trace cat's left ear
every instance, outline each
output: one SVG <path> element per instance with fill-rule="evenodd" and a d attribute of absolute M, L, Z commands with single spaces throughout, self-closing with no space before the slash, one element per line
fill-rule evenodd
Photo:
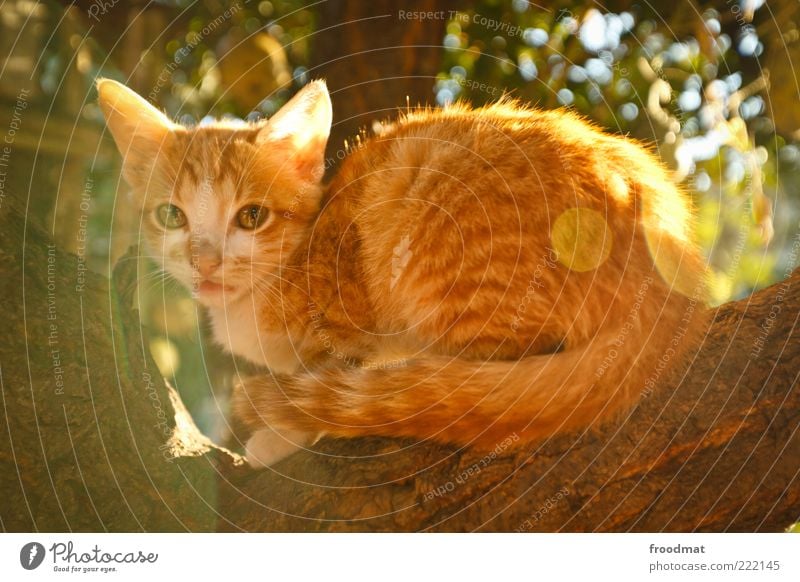
<path fill-rule="evenodd" d="M 324 173 L 324 154 L 332 123 L 332 106 L 325 82 L 317 79 L 305 86 L 271 118 L 259 134 L 259 143 L 276 147 L 287 154 L 286 164 L 297 173 L 299 178 L 316 183 L 322 180 Z"/>
<path fill-rule="evenodd" d="M 119 150 L 123 157 L 123 174 L 130 185 L 136 187 L 146 182 L 157 159 L 169 142 L 169 137 L 181 128 L 171 122 L 168 117 L 132 90 L 118 82 L 108 79 L 97 79 L 97 86 L 100 105 L 108 127 Z"/>

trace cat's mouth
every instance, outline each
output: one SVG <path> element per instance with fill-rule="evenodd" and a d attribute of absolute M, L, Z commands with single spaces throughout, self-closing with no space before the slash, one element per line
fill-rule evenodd
<path fill-rule="evenodd" d="M 225 293 L 232 293 L 235 291 L 235 287 L 231 285 L 224 285 L 220 283 L 206 279 L 197 282 L 195 290 L 198 296 L 206 298 L 215 298 L 220 297 Z"/>

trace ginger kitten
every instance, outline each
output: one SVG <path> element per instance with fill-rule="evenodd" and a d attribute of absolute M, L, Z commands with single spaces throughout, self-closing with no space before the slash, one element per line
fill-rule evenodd
<path fill-rule="evenodd" d="M 255 432 L 245 447 L 251 465 L 269 465 L 322 436 L 391 435 L 491 448 L 509 436 L 522 443 L 538 441 L 562 431 L 588 428 L 629 410 L 693 341 L 701 328 L 704 264 L 692 240 L 691 206 L 653 155 L 631 140 L 605 134 L 569 111 L 538 111 L 507 100 L 478 110 L 465 105 L 408 112 L 348 156 L 329 185 L 321 184 L 332 112 L 325 83 L 312 81 L 268 121 L 242 126 L 219 123 L 192 128 L 178 126 L 122 84 L 99 80 L 100 104 L 124 161 L 123 172 L 143 217 L 145 247 L 156 262 L 193 292 L 209 313 L 215 339 L 230 351 L 266 368 L 261 375 L 243 380 L 237 390 L 237 412 Z"/>

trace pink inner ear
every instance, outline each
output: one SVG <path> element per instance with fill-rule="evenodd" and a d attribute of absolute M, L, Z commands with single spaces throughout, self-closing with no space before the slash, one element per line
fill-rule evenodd
<path fill-rule="evenodd" d="M 289 161 L 301 178 L 316 181 L 321 179 L 324 172 L 323 161 L 326 142 L 324 139 L 316 138 L 307 143 L 301 148 L 295 151 Z"/>

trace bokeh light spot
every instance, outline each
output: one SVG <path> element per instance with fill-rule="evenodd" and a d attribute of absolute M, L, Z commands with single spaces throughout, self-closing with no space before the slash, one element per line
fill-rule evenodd
<path fill-rule="evenodd" d="M 554 223 L 551 233 L 551 243 L 558 256 L 558 260 L 567 267 L 575 271 L 584 272 L 598 268 L 610 255 L 612 244 L 613 234 L 603 215 L 599 212 L 588 208 L 571 208 L 560 215 Z"/>

